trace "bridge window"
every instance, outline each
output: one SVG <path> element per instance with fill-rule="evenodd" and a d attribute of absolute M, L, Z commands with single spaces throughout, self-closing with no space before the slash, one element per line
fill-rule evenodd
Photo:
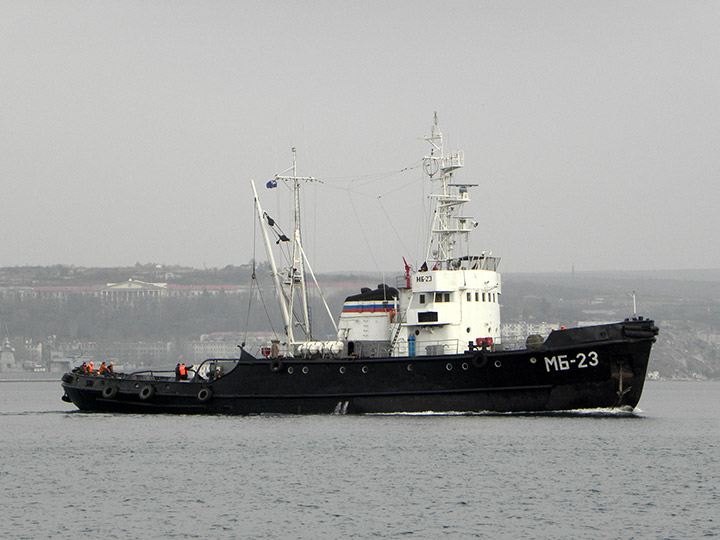
<path fill-rule="evenodd" d="M 421 304 L 425 304 L 425 294 L 420 294 L 419 297 L 419 303 Z"/>
<path fill-rule="evenodd" d="M 438 320 L 438 313 L 436 312 L 421 312 L 423 313 L 418 313 L 418 321 L 419 323 L 428 322 L 437 322 Z"/>

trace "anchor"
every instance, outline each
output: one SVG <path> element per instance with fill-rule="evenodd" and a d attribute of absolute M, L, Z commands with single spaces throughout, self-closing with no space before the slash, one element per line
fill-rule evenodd
<path fill-rule="evenodd" d="M 624 376 L 623 378 L 624 368 L 624 363 L 621 359 L 617 364 L 618 364 L 619 385 L 617 393 L 618 399 L 616 407 L 621 407 L 624 396 L 632 389 L 632 385 L 624 389 L 623 386 Z"/>

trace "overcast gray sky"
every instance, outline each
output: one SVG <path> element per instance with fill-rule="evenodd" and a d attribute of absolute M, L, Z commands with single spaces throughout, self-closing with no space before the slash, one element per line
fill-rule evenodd
<path fill-rule="evenodd" d="M 266 190 L 265 182 L 291 164 L 290 147 L 297 146 L 300 172 L 326 181 L 305 189 L 307 245 L 316 270 L 402 270 L 402 256 L 422 263 L 417 230 L 424 220 L 419 169 L 387 175 L 417 162 L 428 146 L 417 138 L 428 134 L 436 109 L 447 144 L 465 150 L 464 181 L 479 183 L 468 209 L 480 222 L 472 245 L 502 257 L 504 271 L 622 270 L 720 268 L 716 237 L 720 231 L 720 31 L 720 2 L 449 1 L 277 2 L 167 1 L 0 1 L 0 196 L 1 266 L 67 264 L 94 266 L 157 263 L 215 267 L 248 262 L 253 252 L 250 178 L 258 181 L 267 208 L 287 230 L 290 226 L 283 190 Z"/>

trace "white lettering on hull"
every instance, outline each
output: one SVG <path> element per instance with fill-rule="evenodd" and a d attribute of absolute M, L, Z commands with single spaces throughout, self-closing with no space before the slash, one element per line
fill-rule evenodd
<path fill-rule="evenodd" d="M 544 356 L 544 364 L 547 372 L 556 371 L 565 371 L 574 368 L 581 369 L 598 366 L 599 362 L 599 358 L 597 352 L 591 351 L 586 354 L 584 353 L 579 353 L 573 358 L 568 358 L 568 355 L 556 355 L 549 358 Z M 531 358 L 531 363 L 535 363 L 537 361 L 535 358 Z"/>

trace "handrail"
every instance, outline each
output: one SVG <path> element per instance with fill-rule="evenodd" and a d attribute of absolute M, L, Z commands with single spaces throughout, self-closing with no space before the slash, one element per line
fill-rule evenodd
<path fill-rule="evenodd" d="M 416 354 L 416 356 L 425 356 L 438 354 L 442 355 L 449 354 L 459 354 L 461 352 L 461 343 L 459 339 L 447 339 L 445 340 L 416 340 L 415 345 L 415 350 L 419 352 L 422 351 L 423 354 Z M 399 355 L 404 355 L 408 354 L 409 350 L 408 344 L 406 340 L 399 340 L 395 347 L 394 352 Z M 430 352 L 427 350 L 431 347 L 442 347 L 442 352 Z"/>

